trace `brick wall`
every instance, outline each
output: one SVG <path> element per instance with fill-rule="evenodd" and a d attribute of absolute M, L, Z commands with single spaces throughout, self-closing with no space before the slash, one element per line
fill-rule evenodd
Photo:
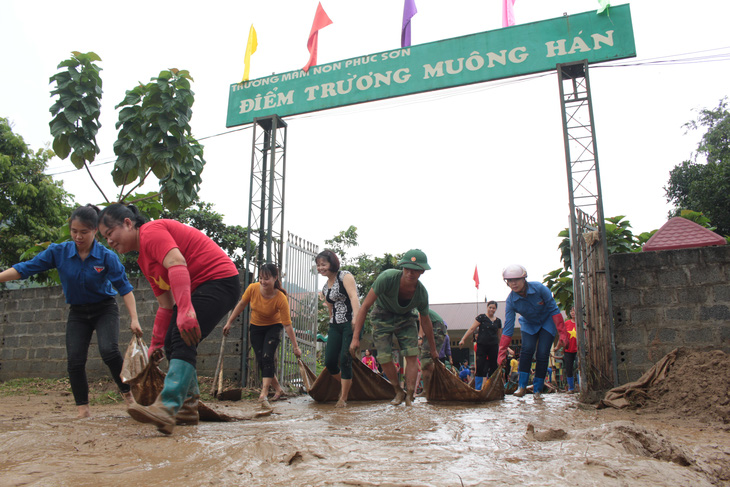
<path fill-rule="evenodd" d="M 67 377 L 65 334 L 68 309 L 61 286 L 0 291 L 0 381 L 25 377 L 59 378 Z M 149 344 L 157 301 L 148 283 L 143 278 L 129 280 L 134 287 L 138 313 L 145 340 Z M 224 319 L 198 347 L 198 375 L 214 376 L 220 349 Z M 239 317 L 226 342 L 223 368 L 225 377 L 238 381 L 240 373 L 242 328 Z M 100 359 L 95 334 L 88 353 L 87 372 L 90 380 L 102 377 L 109 377 L 109 370 Z M 129 328 L 129 316 L 122 300 L 118 297 L 120 312 L 120 350 L 123 355 L 132 336 Z"/>
<path fill-rule="evenodd" d="M 612 279 L 612 300 L 619 379 L 620 383 L 636 380 L 664 355 L 680 345 L 708 351 L 720 348 L 730 354 L 730 245 L 724 246 L 610 255 L 609 262 Z"/>

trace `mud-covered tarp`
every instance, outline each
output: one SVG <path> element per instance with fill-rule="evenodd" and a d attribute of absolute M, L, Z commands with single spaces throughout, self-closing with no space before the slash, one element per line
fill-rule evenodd
<path fill-rule="evenodd" d="M 619 409 L 646 403 L 648 396 L 647 391 L 653 385 L 665 379 L 671 367 L 674 363 L 677 357 L 678 349 L 674 349 L 673 351 L 666 355 L 636 381 L 625 384 L 609 390 L 597 406 L 598 410 L 609 407 Z"/>
<path fill-rule="evenodd" d="M 502 368 L 498 368 L 489 379 L 483 382 L 482 390 L 476 390 L 464 382 L 456 375 L 448 371 L 444 365 L 439 361 L 435 361 L 435 365 L 429 387 L 427 389 L 426 397 L 429 402 L 434 401 L 484 402 L 504 399 L 505 393 Z"/>
<path fill-rule="evenodd" d="M 136 402 L 143 406 L 147 406 L 153 403 L 162 390 L 164 386 L 165 373 L 159 368 L 159 361 L 151 360 L 138 375 L 127 381 Z M 258 411 L 254 413 L 246 415 L 230 415 L 216 411 L 199 400 L 198 409 L 200 421 L 215 422 L 229 422 L 249 420 L 263 416 L 271 415 L 271 410 Z"/>
<path fill-rule="evenodd" d="M 394 390 L 392 384 L 381 375 L 372 370 L 360 361 L 353 359 L 353 376 L 352 385 L 348 397 L 348 401 L 364 401 L 391 400 L 394 396 Z M 303 380 L 305 389 L 315 401 L 320 402 L 337 401 L 340 393 L 340 382 L 333 377 L 326 368 L 317 376 L 303 361 L 299 360 L 300 374 Z"/>

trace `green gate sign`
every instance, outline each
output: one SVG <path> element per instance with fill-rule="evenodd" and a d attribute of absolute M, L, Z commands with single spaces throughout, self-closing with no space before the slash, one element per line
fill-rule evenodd
<path fill-rule="evenodd" d="M 594 11 L 423 44 L 314 66 L 307 72 L 297 70 L 234 84 L 230 88 L 226 127 L 250 124 L 256 118 L 275 114 L 281 117 L 377 100 L 552 70 L 559 64 L 586 59 L 591 63 L 634 57 L 636 53 L 629 4 L 609 8 L 609 14 L 598 15 Z"/>

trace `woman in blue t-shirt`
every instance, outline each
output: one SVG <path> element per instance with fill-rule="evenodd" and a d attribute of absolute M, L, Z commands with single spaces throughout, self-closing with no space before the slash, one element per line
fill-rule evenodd
<path fill-rule="evenodd" d="M 513 394 L 519 398 L 526 394 L 533 354 L 536 360 L 535 372 L 533 384 L 533 397 L 540 400 L 548 367 L 550 352 L 555 336 L 559 337 L 559 347 L 563 347 L 567 341 L 567 333 L 563 318 L 550 290 L 540 282 L 527 282 L 527 270 L 522 265 L 509 265 L 503 271 L 503 278 L 511 291 L 506 300 L 505 323 L 499 346 L 498 361 L 500 367 L 506 357 L 513 333 L 516 314 L 520 314 L 522 344 L 518 369 L 518 388 Z"/>
<path fill-rule="evenodd" d="M 137 315 L 135 298 L 124 268 L 117 255 L 96 241 L 99 209 L 92 205 L 86 205 L 75 210 L 69 220 L 71 240 L 60 244 L 53 244 L 29 261 L 19 263 L 0 273 L 0 282 L 22 279 L 55 268 L 58 272 L 67 302 L 70 306 L 66 330 L 66 343 L 69 379 L 72 391 L 78 410 L 78 418 L 90 417 L 88 384 L 85 367 L 92 335 L 96 331 L 99 351 L 102 359 L 107 366 L 126 403 L 130 404 L 133 400 L 129 385 L 122 382 L 120 376 L 123 364 L 123 359 L 118 346 L 119 328 L 119 311 L 115 295 L 120 294 L 131 318 L 130 329 L 136 336 L 143 336 Z"/>

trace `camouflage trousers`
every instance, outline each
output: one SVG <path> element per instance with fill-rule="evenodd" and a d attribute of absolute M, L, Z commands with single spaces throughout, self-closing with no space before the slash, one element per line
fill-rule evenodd
<path fill-rule="evenodd" d="M 418 354 L 418 340 L 417 315 L 410 312 L 402 315 L 385 310 L 375 305 L 370 315 L 370 318 L 373 330 L 373 341 L 378 353 L 378 359 L 382 365 L 393 361 L 393 340 L 396 339 L 401 352 L 402 357 L 415 356 Z"/>

